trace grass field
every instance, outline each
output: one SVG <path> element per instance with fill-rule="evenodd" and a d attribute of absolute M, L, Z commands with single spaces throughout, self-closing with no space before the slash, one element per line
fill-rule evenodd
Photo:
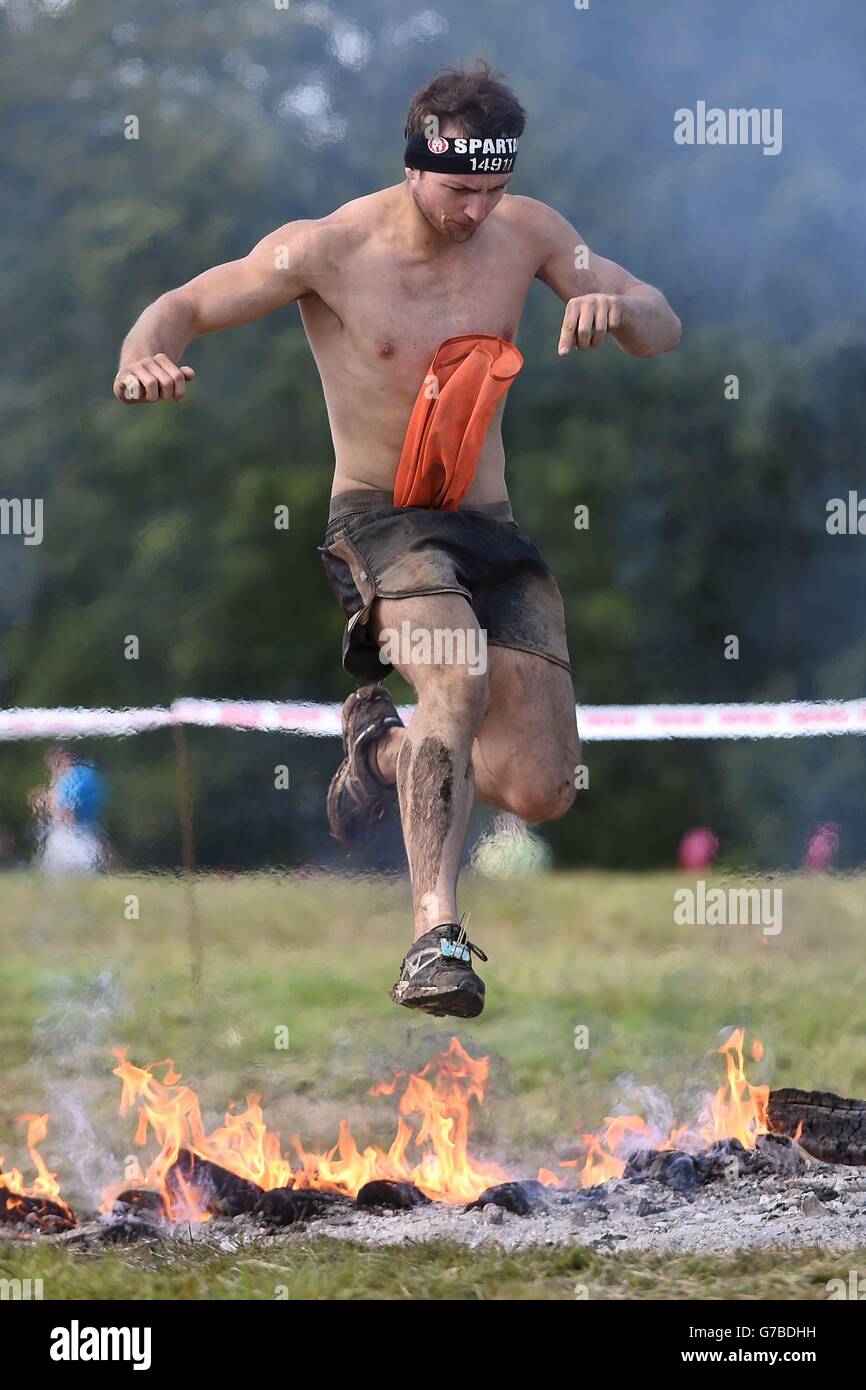
<path fill-rule="evenodd" d="M 340 1118 L 348 1117 L 357 1139 L 389 1144 L 394 1132 L 394 1101 L 367 1093 L 397 1067 L 419 1067 L 456 1032 L 472 1054 L 492 1056 L 488 1097 L 472 1128 L 473 1150 L 521 1176 L 562 1153 L 576 1131 L 598 1128 L 619 1102 L 633 1099 L 629 1081 L 665 1094 L 682 1120 L 692 1117 L 699 1096 L 719 1083 L 719 1032 L 742 1022 L 767 1048 L 751 1079 L 866 1095 L 866 997 L 862 946 L 866 937 L 866 880 L 793 876 L 772 884 L 783 889 L 784 926 L 779 936 L 764 936 L 758 927 L 689 927 L 673 925 L 674 875 L 627 876 L 581 873 L 497 883 L 467 877 L 463 905 L 472 911 L 471 934 L 488 952 L 488 1006 L 481 1019 L 458 1029 L 396 1009 L 387 998 L 407 939 L 407 888 L 402 881 L 267 876 L 201 879 L 196 889 L 204 942 L 202 983 L 191 985 L 184 890 L 176 880 L 151 877 L 51 882 L 20 873 L 0 877 L 0 1054 L 3 1058 L 0 1152 L 26 1170 L 27 1158 L 15 1117 L 23 1111 L 51 1112 L 44 1152 L 71 1204 L 93 1208 L 100 1185 L 118 1179 L 131 1148 L 132 1122 L 120 1119 L 112 1047 L 123 1044 L 139 1064 L 169 1056 L 198 1091 L 208 1120 L 219 1119 L 229 1101 L 259 1091 L 270 1126 L 286 1136 L 298 1131 L 310 1148 L 333 1144 Z M 590 1250 L 468 1252 L 453 1245 L 376 1250 L 315 1238 L 312 1231 L 274 1256 L 272 1247 L 240 1257 L 209 1248 L 75 1255 L 52 1248 L 0 1247 L 3 1274 L 44 1278 L 47 1297 L 272 1298 L 275 1281 L 296 1297 L 572 1298 L 575 1282 L 588 1283 L 592 1297 L 818 1297 L 846 1255 L 805 1251 L 722 1257 L 602 1255 Z M 578 1025 L 588 1028 L 589 1048 L 574 1048 Z M 288 1050 L 273 1046 L 279 1028 L 289 1029 Z M 131 894 L 137 897 L 138 920 L 129 920 Z"/>

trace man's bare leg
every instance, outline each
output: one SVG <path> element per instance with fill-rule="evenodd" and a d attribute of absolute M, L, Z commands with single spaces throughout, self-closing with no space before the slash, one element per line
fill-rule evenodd
<path fill-rule="evenodd" d="M 377 749 L 378 769 L 385 780 L 396 782 L 405 844 L 412 884 L 416 939 L 434 927 L 458 921 L 457 878 L 475 797 L 475 778 L 471 750 L 487 709 L 489 690 L 488 674 L 467 663 L 411 660 L 397 666 L 415 688 L 419 703 L 408 728 L 388 730 Z M 409 653 L 420 649 L 414 638 L 428 634 L 432 648 L 434 633 L 478 631 L 478 623 L 468 603 L 459 595 L 446 594 L 405 599 L 380 599 L 376 604 L 375 629 L 379 642 L 388 631 L 406 636 Z M 463 653 L 480 650 L 467 642 L 462 648 Z"/>
<path fill-rule="evenodd" d="M 388 782 L 399 804 L 412 886 L 415 922 L 414 939 L 390 995 L 396 1003 L 440 1015 L 475 1017 L 483 1010 L 485 986 L 473 967 L 472 954 L 487 958 L 458 925 L 457 880 L 476 788 L 484 799 L 532 821 L 563 814 L 574 797 L 574 771 L 579 755 L 571 681 L 567 671 L 543 658 L 511 649 L 481 647 L 476 616 L 461 595 L 440 595 L 377 601 L 371 625 L 384 654 L 416 689 L 417 707 L 408 729 L 400 724 L 392 700 L 381 685 L 370 685 L 347 699 L 343 710 L 346 757 L 331 784 L 328 816 L 335 834 L 346 844 L 345 832 L 376 819 Z"/>
<path fill-rule="evenodd" d="M 473 744 L 472 757 L 476 799 L 513 813 L 530 822 L 541 822 L 564 814 L 574 799 L 575 772 L 580 756 L 572 681 L 567 671 L 542 657 L 512 649 L 493 646 L 488 648 L 490 691 L 488 707 Z M 389 729 L 376 747 L 378 772 L 386 782 L 396 782 L 399 757 L 410 728 Z"/>

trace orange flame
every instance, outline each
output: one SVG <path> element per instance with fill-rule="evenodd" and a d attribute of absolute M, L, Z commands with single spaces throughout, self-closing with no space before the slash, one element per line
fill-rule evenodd
<path fill-rule="evenodd" d="M 248 1095 L 244 1110 L 229 1108 L 222 1125 L 206 1133 L 196 1092 L 183 1083 L 170 1058 L 141 1069 L 127 1060 L 123 1049 L 116 1052 L 120 1064 L 113 1071 L 122 1083 L 120 1115 L 137 1109 L 136 1145 L 146 1145 L 151 1130 L 160 1150 L 143 1173 L 138 1163 L 125 1180 L 104 1192 L 105 1211 L 131 1182 L 158 1192 L 172 1221 L 210 1219 L 195 1188 L 175 1169 L 168 1184 L 168 1176 L 182 1149 L 266 1190 L 279 1187 L 319 1188 L 354 1196 L 372 1178 L 411 1181 L 431 1199 L 459 1203 L 474 1200 L 487 1186 L 508 1180 L 508 1174 L 496 1164 L 479 1161 L 469 1153 L 469 1122 L 472 1104 L 483 1105 L 489 1058 L 473 1059 L 453 1036 L 448 1047 L 416 1073 L 396 1071 L 391 1081 L 372 1086 L 370 1095 L 395 1095 L 402 1080 L 395 1137 L 387 1151 L 371 1145 L 360 1150 L 347 1122 L 341 1122 L 337 1144 L 323 1153 L 308 1152 L 297 1135 L 291 1139 L 300 1167 L 283 1154 L 279 1136 L 267 1129 L 258 1095 Z M 736 1138 L 749 1150 L 767 1131 L 768 1085 L 751 1085 L 744 1071 L 744 1029 L 737 1028 L 717 1051 L 725 1060 L 725 1080 L 704 1106 L 697 1127 L 678 1126 L 663 1141 L 640 1116 L 608 1117 L 601 1132 L 583 1135 L 583 1165 L 577 1180 L 584 1188 L 622 1175 L 629 1154 L 640 1148 L 695 1150 L 720 1139 Z M 27 1145 L 37 1178 L 28 1186 L 17 1168 L 3 1174 L 0 1156 L 0 1209 L 15 1210 L 17 1198 L 53 1201 L 74 1221 L 54 1175 L 48 1169 L 37 1147 L 47 1136 L 48 1115 L 27 1114 L 18 1119 L 27 1125 Z M 537 1179 L 548 1186 L 563 1187 L 565 1182 L 550 1168 L 540 1168 Z M 756 1038 L 749 1049 L 754 1060 L 764 1057 L 763 1044 Z M 555 1165 L 561 1169 L 577 1168 L 580 1159 L 564 1159 Z"/>
<path fill-rule="evenodd" d="M 206 1134 L 196 1093 L 183 1083 L 170 1058 L 141 1069 L 127 1060 L 124 1049 L 118 1049 L 119 1066 L 113 1072 L 122 1082 L 120 1113 L 123 1117 L 134 1107 L 138 1106 L 138 1122 L 133 1142 L 140 1146 L 146 1145 L 150 1128 L 161 1150 L 145 1171 L 134 1174 L 135 1183 L 160 1192 L 172 1220 L 208 1220 L 208 1215 L 193 1191 L 178 1173 L 173 1174 L 171 1192 L 166 1184 L 167 1175 L 182 1148 L 266 1189 L 290 1185 L 292 1178 L 292 1166 L 281 1154 L 278 1136 L 267 1131 L 258 1095 L 248 1095 L 246 1109 L 238 1114 L 229 1108 L 223 1125 Z M 130 1184 L 128 1180 L 105 1191 L 103 1210 L 110 1210 L 114 1199 Z M 152 1074 L 159 1068 L 166 1068 L 162 1081 Z"/>
<path fill-rule="evenodd" d="M 468 1151 L 468 1128 L 471 1102 L 482 1104 L 489 1067 L 489 1058 L 472 1059 L 455 1036 L 448 1047 L 418 1073 L 396 1072 L 393 1081 L 373 1086 L 372 1095 L 393 1094 L 399 1077 L 407 1077 L 400 1101 L 396 1136 L 387 1152 L 371 1146 L 359 1152 L 347 1123 L 342 1123 L 337 1146 L 325 1155 L 307 1154 L 298 1138 L 293 1141 L 302 1165 L 294 1177 L 298 1187 L 327 1187 L 353 1196 L 370 1179 L 391 1179 L 412 1182 L 429 1198 L 453 1202 L 473 1201 L 489 1185 L 507 1180 L 507 1174 L 497 1165 L 473 1160 Z M 406 1155 L 410 1145 L 423 1152 L 414 1165 Z M 416 1133 L 405 1117 L 420 1116 Z"/>
<path fill-rule="evenodd" d="M 483 1104 L 489 1058 L 472 1059 L 455 1037 L 441 1054 L 417 1073 L 396 1072 L 393 1082 L 373 1086 L 371 1094 L 394 1094 L 399 1077 L 407 1078 L 400 1099 L 396 1136 L 387 1152 L 373 1145 L 360 1150 L 346 1121 L 341 1123 L 337 1145 L 322 1153 L 308 1152 L 297 1135 L 292 1140 L 301 1167 L 295 1168 L 283 1154 L 279 1136 L 267 1130 L 257 1095 L 248 1096 L 245 1111 L 226 1113 L 224 1125 L 206 1134 L 196 1093 L 182 1082 L 170 1059 L 138 1069 L 118 1050 L 119 1065 L 114 1072 L 122 1081 L 121 1116 L 138 1107 L 138 1121 L 133 1143 L 144 1146 L 150 1129 L 161 1148 L 144 1173 L 133 1174 L 135 1183 L 160 1192 L 172 1221 L 208 1219 L 194 1192 L 173 1172 L 170 1188 L 166 1176 L 184 1149 L 266 1189 L 290 1186 L 323 1189 L 354 1196 L 371 1178 L 411 1181 L 430 1198 L 453 1202 L 473 1201 L 488 1185 L 508 1180 L 500 1166 L 472 1159 L 467 1143 L 471 1103 Z M 129 1183 L 129 1178 L 103 1193 L 105 1211 Z M 419 1152 L 413 1163 L 407 1154 L 411 1146 Z M 409 1122 L 408 1116 L 420 1117 L 416 1130 Z M 167 1069 L 161 1080 L 152 1073 L 159 1068 Z"/>
<path fill-rule="evenodd" d="M 676 1127 L 667 1138 L 660 1142 L 643 1119 L 637 1116 L 607 1117 L 602 1132 L 581 1135 L 586 1154 L 578 1181 L 585 1188 L 623 1175 L 628 1155 L 640 1148 L 694 1150 L 721 1139 L 736 1138 L 748 1149 L 754 1149 L 758 1135 L 768 1133 L 767 1114 L 769 1085 L 753 1086 L 745 1076 L 743 1060 L 744 1028 L 734 1030 L 717 1051 L 726 1058 L 726 1079 L 715 1094 L 707 1098 L 697 1133 L 687 1125 Z M 753 1058 L 758 1061 L 764 1054 L 763 1044 L 756 1038 L 751 1049 Z"/>
<path fill-rule="evenodd" d="M 711 1100 L 702 1118 L 701 1137 L 708 1143 L 725 1138 L 737 1138 L 748 1149 L 754 1149 L 758 1135 L 768 1133 L 767 1110 L 769 1095 L 769 1085 L 753 1086 L 745 1076 L 743 1054 L 744 1028 L 734 1030 L 726 1041 L 717 1051 L 726 1057 L 726 1080 Z M 756 1040 L 762 1056 L 763 1046 Z"/>
<path fill-rule="evenodd" d="M 35 1181 L 30 1185 L 26 1184 L 20 1171 L 16 1167 L 7 1172 L 2 1172 L 3 1158 L 0 1154 L 0 1193 L 5 1192 L 9 1194 L 5 1201 L 6 1208 L 13 1209 L 19 1205 L 13 1198 L 29 1198 L 42 1199 L 53 1202 L 72 1219 L 72 1214 L 60 1196 L 60 1187 L 55 1174 L 50 1172 L 37 1147 L 47 1137 L 48 1115 L 25 1114 L 16 1118 L 16 1123 L 27 1124 L 26 1142 L 32 1164 L 37 1174 Z"/>
<path fill-rule="evenodd" d="M 172 1220 L 208 1220 L 196 1192 L 175 1173 L 170 1191 L 165 1178 L 183 1149 L 266 1189 L 291 1186 L 327 1190 L 353 1197 L 371 1179 L 411 1181 L 430 1198 L 448 1202 L 471 1202 L 489 1185 L 509 1180 L 500 1165 L 478 1161 L 470 1155 L 468 1137 L 471 1106 L 483 1103 L 490 1059 L 470 1057 L 454 1036 L 448 1048 L 417 1073 L 397 1071 L 391 1081 L 372 1086 L 371 1095 L 395 1095 L 402 1080 L 395 1137 L 387 1151 L 371 1144 L 360 1149 L 346 1120 L 341 1123 L 337 1143 L 325 1152 L 308 1151 L 297 1134 L 291 1138 L 299 1167 L 284 1156 L 279 1136 L 266 1129 L 258 1095 L 251 1095 L 240 1113 L 230 1109 L 222 1126 L 206 1134 L 196 1093 L 183 1084 L 170 1059 L 138 1069 L 119 1052 L 120 1063 L 115 1072 L 122 1082 L 121 1115 L 138 1106 L 138 1121 L 134 1143 L 144 1145 L 151 1129 L 161 1151 L 136 1181 L 160 1192 Z M 738 1138 L 746 1148 L 754 1148 L 758 1134 L 767 1133 L 766 1113 L 770 1087 L 749 1084 L 743 1063 L 744 1029 L 735 1029 L 718 1051 L 726 1061 L 726 1080 L 707 1101 L 697 1129 L 682 1124 L 661 1140 L 640 1116 L 608 1117 L 601 1132 L 582 1135 L 585 1156 L 578 1180 L 582 1188 L 622 1175 L 629 1154 L 640 1148 L 693 1150 L 722 1138 Z M 551 1168 L 542 1168 L 537 1177 L 546 1185 L 563 1186 L 563 1181 Z M 130 1180 L 106 1192 L 106 1209 Z M 756 1040 L 752 1045 L 752 1056 L 763 1056 L 763 1046 Z M 557 1168 L 575 1167 L 577 1161 L 563 1160 Z M 161 1081 L 152 1073 L 163 1067 L 166 1071 Z M 409 1117 L 419 1117 L 414 1128 Z"/>

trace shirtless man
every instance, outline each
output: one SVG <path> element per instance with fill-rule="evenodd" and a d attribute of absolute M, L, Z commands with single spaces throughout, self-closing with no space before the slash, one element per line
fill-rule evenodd
<path fill-rule="evenodd" d="M 569 221 L 539 201 L 507 193 L 526 115 L 513 92 L 482 62 L 470 69 L 444 70 L 415 96 L 408 111 L 404 182 L 353 201 L 319 220 L 291 222 L 264 239 L 243 259 L 212 268 L 146 308 L 123 344 L 113 393 L 126 404 L 182 399 L 195 372 L 182 362 L 187 345 L 197 336 L 250 322 L 296 300 L 322 382 L 336 457 L 329 524 L 320 553 L 348 621 L 343 647 L 344 667 L 364 685 L 344 703 L 344 758 L 328 793 L 331 830 L 344 844 L 358 843 L 391 803 L 398 802 L 411 877 L 416 933 L 391 996 L 399 1005 L 468 1018 L 482 1011 L 485 986 L 473 968 L 472 954 L 487 958 L 467 938 L 456 907 L 457 878 L 474 797 L 535 823 L 562 815 L 572 803 L 579 747 L 561 596 L 536 548 L 514 523 L 506 491 L 501 423 L 505 395 L 497 402 L 461 501 L 395 504 L 395 483 L 412 410 L 429 380 L 437 408 L 451 409 L 431 365 L 445 340 L 474 334 L 519 362 L 513 343 L 529 288 L 538 278 L 566 303 L 558 353 L 600 347 L 609 335 L 631 356 L 648 357 L 676 348 L 681 325 L 661 293 L 588 249 Z M 416 713 L 405 728 L 386 689 L 378 681 L 395 665 L 417 691 Z"/>

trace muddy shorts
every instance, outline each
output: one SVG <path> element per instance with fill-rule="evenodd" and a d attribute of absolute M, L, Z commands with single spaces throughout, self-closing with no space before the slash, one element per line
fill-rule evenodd
<path fill-rule="evenodd" d="M 370 610 L 375 599 L 453 593 L 465 596 L 490 644 L 534 653 L 570 671 L 562 598 L 557 583 L 530 539 L 519 530 L 507 502 L 461 507 L 455 512 L 424 508 L 393 507 L 391 493 L 373 490 L 352 490 L 332 498 L 329 522 L 320 552 L 330 582 L 348 620 L 343 640 L 343 666 L 360 684 L 382 681 L 393 668 L 380 660 L 379 648 L 369 631 Z"/>

